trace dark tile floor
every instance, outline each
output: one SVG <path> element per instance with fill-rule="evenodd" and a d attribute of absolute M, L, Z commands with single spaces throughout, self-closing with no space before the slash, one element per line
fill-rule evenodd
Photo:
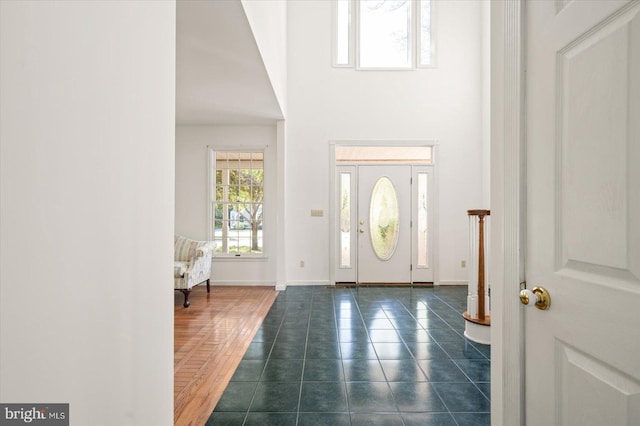
<path fill-rule="evenodd" d="M 490 348 L 463 338 L 464 322 L 461 314 L 466 308 L 467 287 L 463 286 L 443 286 L 430 288 L 361 287 L 357 288 L 290 287 L 278 296 L 206 425 L 435 425 L 490 425 Z"/>

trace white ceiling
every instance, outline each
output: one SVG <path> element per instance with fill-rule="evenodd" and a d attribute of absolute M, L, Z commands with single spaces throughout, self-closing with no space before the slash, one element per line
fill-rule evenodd
<path fill-rule="evenodd" d="M 177 6 L 176 125 L 207 125 L 270 124 L 283 117 L 254 37 L 240 0 L 179 0 Z"/>

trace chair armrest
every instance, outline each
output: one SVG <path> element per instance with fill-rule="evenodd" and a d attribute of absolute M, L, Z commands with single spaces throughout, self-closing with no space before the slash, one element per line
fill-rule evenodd
<path fill-rule="evenodd" d="M 215 249 L 215 242 L 211 241 L 201 245 L 196 249 L 196 254 L 194 255 L 198 258 L 206 256 L 210 257 L 213 253 Z"/>

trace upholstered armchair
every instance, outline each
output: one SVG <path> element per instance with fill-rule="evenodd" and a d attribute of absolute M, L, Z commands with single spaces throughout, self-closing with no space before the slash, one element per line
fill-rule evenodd
<path fill-rule="evenodd" d="M 180 291 L 184 294 L 185 298 L 183 306 L 186 308 L 190 305 L 189 298 L 193 286 L 206 282 L 207 292 L 211 291 L 210 290 L 211 259 L 216 245 L 213 241 L 197 241 L 178 236 L 174 236 L 174 289 Z"/>

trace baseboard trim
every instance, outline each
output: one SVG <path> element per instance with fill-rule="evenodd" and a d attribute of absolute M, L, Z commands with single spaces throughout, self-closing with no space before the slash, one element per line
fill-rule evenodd
<path fill-rule="evenodd" d="M 211 285 L 218 286 L 267 286 L 274 287 L 279 291 L 284 291 L 287 287 L 304 286 L 321 286 L 340 287 L 353 286 L 356 284 L 346 283 L 337 283 L 332 286 L 330 280 L 312 281 L 301 281 L 289 282 L 284 285 L 279 285 L 274 281 L 261 281 L 245 280 L 229 281 L 231 280 L 219 281 L 211 280 Z M 460 281 L 449 280 L 436 283 L 411 283 L 397 284 L 391 283 L 387 284 L 383 283 L 369 283 L 359 284 L 359 286 L 389 286 L 424 287 L 451 286 L 464 286 L 468 285 L 468 281 Z"/>
<path fill-rule="evenodd" d="M 392 287 L 415 288 L 430 288 L 434 287 L 434 283 L 359 283 L 342 282 L 334 284 L 336 288 L 343 288 L 366 287 Z"/>
<path fill-rule="evenodd" d="M 454 280 L 449 280 L 445 281 L 441 281 L 440 280 L 439 285 L 444 286 L 460 286 L 464 285 L 464 286 L 468 285 L 468 281 L 464 280 L 458 280 L 460 281 Z"/>
<path fill-rule="evenodd" d="M 330 281 L 328 280 L 323 280 L 321 281 L 301 281 L 289 282 L 285 285 L 290 286 L 326 286 L 330 285 Z"/>
<path fill-rule="evenodd" d="M 211 280 L 211 285 L 218 286 L 251 286 L 272 287 L 276 287 L 276 281 L 248 281 L 244 280 L 232 281 L 227 280 L 223 281 L 217 281 Z"/>

